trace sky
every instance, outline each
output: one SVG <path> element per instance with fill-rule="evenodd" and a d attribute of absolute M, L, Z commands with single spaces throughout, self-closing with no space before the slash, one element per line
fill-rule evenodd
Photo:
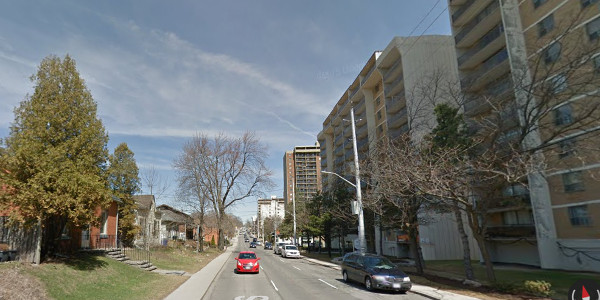
<path fill-rule="evenodd" d="M 172 165 L 185 143 L 198 133 L 212 135 L 223 133 L 233 137 L 241 136 L 247 130 L 254 131 L 269 150 L 268 166 L 273 172 L 274 188 L 264 195 L 283 197 L 283 155 L 297 145 L 314 145 L 324 120 L 372 54 L 385 48 L 394 36 L 417 36 L 423 34 L 451 34 L 446 0 L 327 0 L 280 1 L 272 0 L 234 1 L 163 0 L 73 1 L 58 0 L 14 1 L 0 0 L 0 138 L 7 137 L 14 118 L 13 109 L 33 92 L 33 84 L 29 79 L 46 55 L 62 57 L 68 54 L 76 61 L 78 70 L 98 106 L 98 114 L 110 137 L 108 148 L 111 152 L 124 141 L 134 153 L 141 175 L 154 168 L 168 188 L 167 192 L 157 199 L 158 204 L 178 205 L 176 197 L 177 177 Z M 230 212 L 246 221 L 257 212 L 256 198 L 249 198 L 234 206 Z M 147 186 L 142 186 L 143 193 L 149 193 Z"/>

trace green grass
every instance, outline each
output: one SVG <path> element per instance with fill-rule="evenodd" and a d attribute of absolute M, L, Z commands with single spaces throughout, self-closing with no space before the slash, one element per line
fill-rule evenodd
<path fill-rule="evenodd" d="M 148 272 L 102 256 L 83 255 L 79 257 L 53 263 L 44 263 L 37 267 L 26 268 L 26 273 L 39 278 L 44 285 L 48 294 L 55 299 L 162 299 L 188 278 L 168 276 Z"/>
<path fill-rule="evenodd" d="M 201 253 L 195 252 L 193 249 L 180 247 L 180 248 L 161 247 L 159 248 L 153 248 L 151 260 L 153 265 L 161 269 L 170 270 L 182 270 L 190 273 L 194 273 L 201 269 L 209 262 L 222 253 L 213 248 L 208 249 Z"/>
<path fill-rule="evenodd" d="M 562 271 L 556 270 L 543 270 L 538 268 L 534 268 L 513 266 L 497 266 L 494 268 L 497 281 L 500 285 L 523 285 L 524 282 L 530 280 L 543 280 L 549 282 L 552 286 L 553 293 L 552 298 L 557 299 L 565 299 L 571 285 L 576 281 L 580 279 L 588 279 L 600 281 L 600 274 Z M 464 278 L 464 269 L 462 261 L 426 261 L 426 273 L 447 277 Z M 489 285 L 486 279 L 485 266 L 481 265 L 478 261 L 473 261 L 472 264 L 475 274 L 475 276 L 478 281 Z"/>

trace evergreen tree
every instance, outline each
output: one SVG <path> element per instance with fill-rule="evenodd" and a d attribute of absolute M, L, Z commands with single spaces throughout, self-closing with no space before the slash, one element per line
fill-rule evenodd
<path fill-rule="evenodd" d="M 36 74 L 30 78 L 35 84 L 34 93 L 21 103 L 15 110 L 15 119 L 10 129 L 10 135 L 5 141 L 6 151 L 3 157 L 4 172 L 0 172 L 5 185 L 10 187 L 11 195 L 2 194 L 2 205 L 17 207 L 21 221 L 39 222 L 42 226 L 42 255 L 55 251 L 61 234 L 65 226 L 82 226 L 99 221 L 94 212 L 98 206 L 106 207 L 111 200 L 105 173 L 108 152 L 106 146 L 108 137 L 101 121 L 96 116 L 97 106 L 85 84 L 76 69 L 75 61 L 68 55 L 63 59 L 51 55 L 42 61 Z"/>
<path fill-rule="evenodd" d="M 128 246 L 132 245 L 139 228 L 135 223 L 135 202 L 132 196 L 140 190 L 140 184 L 139 171 L 134 157 L 134 153 L 129 149 L 126 143 L 122 143 L 116 147 L 113 154 L 109 157 L 110 165 L 108 173 L 108 178 L 110 187 L 113 191 L 114 195 L 120 199 L 119 210 L 119 221 L 118 225 L 119 239 L 124 245 Z"/>

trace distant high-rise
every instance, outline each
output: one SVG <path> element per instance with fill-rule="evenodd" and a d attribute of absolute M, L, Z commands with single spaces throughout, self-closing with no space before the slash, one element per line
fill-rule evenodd
<path fill-rule="evenodd" d="M 321 190 L 321 170 L 320 147 L 319 142 L 312 146 L 296 146 L 293 151 L 287 151 L 283 158 L 284 168 L 285 172 L 284 177 L 284 197 L 286 205 L 291 204 L 293 199 L 303 201 L 312 198 L 317 192 Z"/>

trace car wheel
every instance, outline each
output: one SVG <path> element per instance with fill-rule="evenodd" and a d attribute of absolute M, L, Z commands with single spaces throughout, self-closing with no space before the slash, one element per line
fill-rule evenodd
<path fill-rule="evenodd" d="M 342 272 L 343 280 L 343 281 L 347 283 L 349 280 L 348 281 L 348 276 L 346 271 L 344 271 Z"/>
<path fill-rule="evenodd" d="M 367 276 L 366 278 L 365 276 L 365 286 L 367 290 L 371 291 L 373 289 L 372 284 L 371 278 Z"/>

